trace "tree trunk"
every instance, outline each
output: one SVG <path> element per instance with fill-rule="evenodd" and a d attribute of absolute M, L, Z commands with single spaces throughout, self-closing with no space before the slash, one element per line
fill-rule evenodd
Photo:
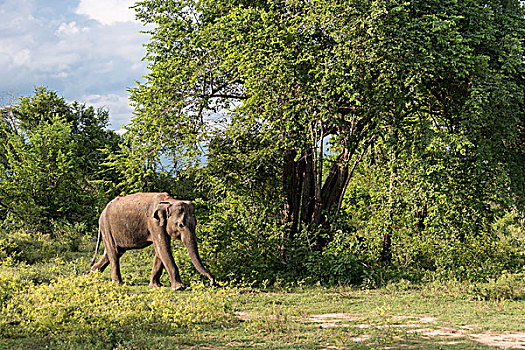
<path fill-rule="evenodd" d="M 287 230 L 285 235 L 286 239 L 294 239 L 296 233 L 304 227 L 313 234 L 309 238 L 309 242 L 317 250 L 322 250 L 330 241 L 330 224 L 327 218 L 326 213 L 335 214 L 340 200 L 350 175 L 348 163 L 354 152 L 345 148 L 332 166 L 323 184 L 319 167 L 322 163 L 315 164 L 314 150 L 305 150 L 297 160 L 297 152 L 293 150 L 286 151 L 284 155 L 283 176 L 283 189 L 286 199 L 283 211 L 285 224 L 287 224 Z M 319 235 L 319 230 L 323 231 L 324 235 Z"/>
<path fill-rule="evenodd" d="M 427 204 L 424 204 L 421 210 L 417 210 L 416 213 L 417 222 L 416 225 L 416 231 L 419 232 L 423 231 L 425 228 L 425 220 L 428 215 L 428 209 Z"/>
<path fill-rule="evenodd" d="M 316 180 L 313 163 L 313 156 L 311 150 L 305 151 L 304 158 L 305 164 L 304 168 L 303 177 L 301 215 L 301 221 L 307 229 L 312 229 L 312 224 L 313 214 L 315 206 L 315 182 Z"/>
<path fill-rule="evenodd" d="M 299 227 L 299 218 L 303 177 L 304 167 L 304 160 L 300 159 L 295 161 L 297 154 L 296 150 L 287 150 L 284 157 L 283 174 L 283 190 L 286 202 L 283 212 L 284 216 L 284 221 L 286 225 L 285 239 L 290 241 L 294 239 Z"/>
<path fill-rule="evenodd" d="M 380 261 L 386 263 L 390 263 L 392 259 L 391 240 L 393 230 L 394 210 L 394 188 L 395 184 L 396 172 L 395 166 L 396 158 L 395 150 L 392 150 L 390 158 L 390 170 L 389 189 L 388 193 L 387 218 L 385 224 L 385 231 L 382 238 L 382 250 L 380 254 Z"/>
<path fill-rule="evenodd" d="M 322 191 L 322 197 L 325 209 L 329 210 L 334 209 L 334 205 L 337 205 L 341 196 L 349 175 L 349 170 L 348 163 L 354 153 L 347 149 L 346 148 L 333 165 L 323 186 Z"/>

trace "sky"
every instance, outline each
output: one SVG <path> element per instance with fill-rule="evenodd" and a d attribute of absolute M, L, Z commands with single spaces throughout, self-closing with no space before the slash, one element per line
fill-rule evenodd
<path fill-rule="evenodd" d="M 134 4 L 135 0 L 0 0 L 0 102 L 9 100 L 11 95 L 17 97 L 31 95 L 35 87 L 44 86 L 56 91 L 68 101 L 77 101 L 93 107 L 103 107 L 109 110 L 110 120 L 109 128 L 118 131 L 131 119 L 132 109 L 129 104 L 129 88 L 133 88 L 147 72 L 145 62 L 141 61 L 145 54 L 144 44 L 148 41 L 148 35 L 139 32 L 145 29 L 141 23 L 136 20 L 134 10 L 129 8 Z"/>

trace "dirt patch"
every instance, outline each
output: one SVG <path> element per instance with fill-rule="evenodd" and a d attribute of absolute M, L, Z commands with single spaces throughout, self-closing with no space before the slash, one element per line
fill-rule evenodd
<path fill-rule="evenodd" d="M 509 332 L 497 333 L 491 332 L 473 333 L 471 327 L 464 327 L 460 329 L 436 326 L 432 328 L 432 324 L 436 323 L 437 319 L 433 317 L 423 316 L 424 317 L 406 316 L 395 316 L 391 318 L 395 322 L 403 321 L 399 324 L 391 324 L 375 326 L 370 324 L 358 324 L 353 326 L 363 329 L 373 327 L 380 328 L 409 328 L 406 332 L 428 338 L 450 338 L 451 342 L 447 342 L 447 344 L 455 343 L 454 338 L 468 338 L 476 342 L 493 347 L 501 349 L 525 349 L 525 332 Z M 307 322 L 318 324 L 322 328 L 327 328 L 348 326 L 348 322 L 354 322 L 359 321 L 359 319 L 347 313 L 329 313 L 327 314 L 320 314 L 310 315 Z M 368 340 L 368 335 L 354 338 L 353 341 L 360 342 Z"/>
<path fill-rule="evenodd" d="M 349 314 L 345 313 L 329 313 L 327 314 L 318 314 L 310 315 L 308 322 L 320 324 L 318 325 L 322 328 L 328 328 L 337 327 L 347 322 L 357 321 L 357 318 L 353 317 Z"/>
<path fill-rule="evenodd" d="M 502 334 L 491 334 L 487 333 L 477 334 L 473 334 L 469 335 L 471 339 L 483 344 L 503 349 L 525 349 L 525 333 L 514 333 L 506 332 Z"/>
<path fill-rule="evenodd" d="M 424 337 L 434 338 L 437 337 L 448 337 L 452 338 L 463 337 L 467 336 L 466 332 L 462 330 L 449 328 L 445 327 L 440 327 L 438 328 L 424 328 L 412 330 L 411 332 Z"/>
<path fill-rule="evenodd" d="M 353 327 L 364 329 L 372 328 L 383 329 L 405 329 L 405 333 L 425 338 L 445 338 L 444 343 L 450 345 L 458 342 L 454 339 L 463 338 L 467 338 L 479 343 L 496 348 L 503 349 L 525 349 L 525 332 L 506 332 L 500 333 L 490 332 L 476 333 L 473 326 L 458 328 L 442 327 L 436 324 L 438 319 L 428 316 L 395 316 L 391 317 L 392 323 L 376 325 L 372 324 L 358 323 L 361 319 L 349 313 L 328 313 L 324 314 L 310 314 L 305 322 L 315 324 L 322 328 L 335 328 L 348 326 L 351 322 Z M 257 319 L 257 316 L 247 312 L 238 312 L 234 315 L 242 321 Z M 365 342 L 369 340 L 371 336 L 366 335 L 362 335 L 350 339 L 355 342 Z M 276 315 L 267 315 L 266 319 L 273 319 L 277 317 Z"/>
<path fill-rule="evenodd" d="M 246 321 L 250 320 L 251 316 L 251 314 L 247 312 L 235 312 L 234 315 L 238 320 L 242 321 Z"/>

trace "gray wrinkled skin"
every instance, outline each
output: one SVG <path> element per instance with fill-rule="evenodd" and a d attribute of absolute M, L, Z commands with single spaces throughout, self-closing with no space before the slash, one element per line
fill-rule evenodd
<path fill-rule="evenodd" d="M 140 249 L 153 244 L 155 253 L 149 287 L 161 286 L 160 277 L 164 268 L 168 273 L 172 289 L 182 289 L 186 287 L 181 283 L 179 272 L 173 258 L 170 243 L 171 238 L 181 240 L 185 246 L 193 264 L 197 270 L 214 284 L 214 278 L 203 265 L 199 256 L 195 232 L 196 222 L 194 214 L 194 205 L 189 201 L 176 200 L 170 197 L 168 193 L 138 193 L 127 196 L 115 198 L 106 206 L 99 218 L 99 229 L 96 250 L 91 265 L 91 271 L 102 271 L 111 263 L 111 279 L 122 285 L 122 280 L 120 272 L 119 258 L 129 249 Z M 95 265 L 101 235 L 105 249 L 105 253 Z"/>

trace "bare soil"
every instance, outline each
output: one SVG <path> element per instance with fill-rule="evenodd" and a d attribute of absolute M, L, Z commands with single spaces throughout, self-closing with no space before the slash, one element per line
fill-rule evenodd
<path fill-rule="evenodd" d="M 362 328 L 387 328 L 406 329 L 407 333 L 429 338 L 447 338 L 451 339 L 447 343 L 452 344 L 455 338 L 469 338 L 474 341 L 492 347 L 502 349 L 525 349 L 525 332 L 506 332 L 500 333 L 487 331 L 483 332 L 476 332 L 473 327 L 454 328 L 439 326 L 436 322 L 436 318 L 430 317 L 400 316 L 394 316 L 391 323 L 382 325 L 366 324 L 357 324 L 353 327 Z M 318 324 L 320 327 L 325 328 L 348 326 L 348 322 L 359 322 L 359 319 L 352 315 L 343 313 L 310 314 L 307 322 Z M 367 341 L 370 337 L 365 335 L 351 339 L 356 342 Z"/>

